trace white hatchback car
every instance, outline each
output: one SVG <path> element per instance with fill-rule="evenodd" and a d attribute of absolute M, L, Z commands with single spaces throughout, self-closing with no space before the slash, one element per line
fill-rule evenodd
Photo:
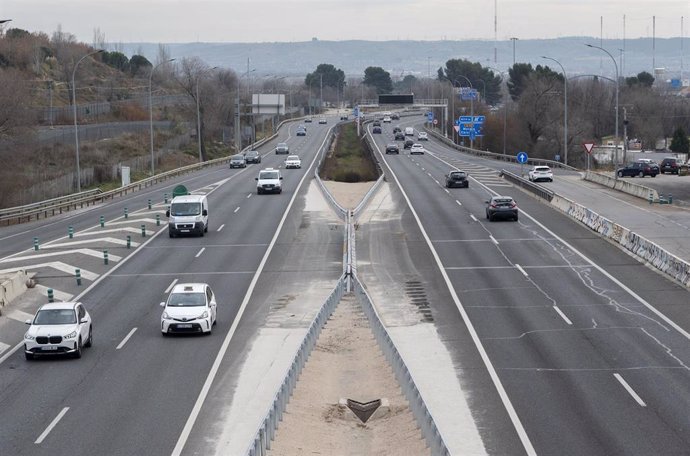
<path fill-rule="evenodd" d="M 426 152 L 425 151 L 424 147 L 420 144 L 413 144 L 410 150 L 410 154 L 423 154 Z"/>
<path fill-rule="evenodd" d="M 161 330 L 163 335 L 174 333 L 204 333 L 211 334 L 212 326 L 216 324 L 217 304 L 215 296 L 209 285 L 204 283 L 184 283 L 175 285 L 166 302 L 159 303 L 164 309 L 161 318 Z"/>
<path fill-rule="evenodd" d="M 544 181 L 553 182 L 553 174 L 549 166 L 535 166 L 529 171 L 528 176 L 529 180 L 533 182 Z"/>
<path fill-rule="evenodd" d="M 301 168 L 301 159 L 296 155 L 290 155 L 285 159 L 284 164 L 286 169 L 293 168 L 297 168 L 297 169 Z"/>
<path fill-rule="evenodd" d="M 418 132 L 418 141 L 423 141 L 421 140 L 428 141 L 428 134 L 425 132 Z"/>
<path fill-rule="evenodd" d="M 91 347 L 93 342 L 91 318 L 81 302 L 58 302 L 45 304 L 39 308 L 33 319 L 26 320 L 26 324 L 30 326 L 24 337 L 24 348 L 26 360 L 31 360 L 37 355 L 70 354 L 76 358 L 82 357 L 82 347 Z"/>

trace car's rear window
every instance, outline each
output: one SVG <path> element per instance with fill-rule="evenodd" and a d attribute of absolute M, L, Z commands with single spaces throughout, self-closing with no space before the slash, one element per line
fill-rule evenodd
<path fill-rule="evenodd" d="M 243 160 L 244 158 L 244 156 L 242 155 L 235 155 L 231 157 L 231 160 Z"/>
<path fill-rule="evenodd" d="M 500 205 L 504 205 L 512 203 L 514 201 L 510 198 L 502 198 L 498 199 L 498 198 L 493 200 L 495 204 Z"/>
<path fill-rule="evenodd" d="M 540 166 L 542 167 L 535 167 L 535 171 L 546 172 L 550 171 L 550 168 L 545 166 Z"/>
<path fill-rule="evenodd" d="M 451 172 L 451 177 L 455 178 L 459 178 L 467 176 L 466 175 L 466 173 L 462 172 L 453 172 L 452 174 Z"/>

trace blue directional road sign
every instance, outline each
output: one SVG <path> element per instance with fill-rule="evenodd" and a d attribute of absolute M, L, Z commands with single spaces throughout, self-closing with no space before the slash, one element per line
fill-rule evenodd
<path fill-rule="evenodd" d="M 460 90 L 460 97 L 462 101 L 477 100 L 478 98 L 478 91 L 472 88 L 466 87 L 461 87 Z"/>
<path fill-rule="evenodd" d="M 432 122 L 434 118 L 433 112 L 431 111 L 429 112 L 427 112 L 427 122 Z"/>
<path fill-rule="evenodd" d="M 522 164 L 527 163 L 528 159 L 528 156 L 526 152 L 518 152 L 517 156 L 516 156 L 518 163 Z"/>

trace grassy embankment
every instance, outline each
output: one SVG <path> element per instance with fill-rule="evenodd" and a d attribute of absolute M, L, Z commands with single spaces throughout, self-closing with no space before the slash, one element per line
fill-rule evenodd
<path fill-rule="evenodd" d="M 322 179 L 343 182 L 361 182 L 374 181 L 379 177 L 375 161 L 367 143 L 357 136 L 356 124 L 352 122 L 340 126 L 334 145 L 326 156 L 322 164 L 320 175 Z"/>

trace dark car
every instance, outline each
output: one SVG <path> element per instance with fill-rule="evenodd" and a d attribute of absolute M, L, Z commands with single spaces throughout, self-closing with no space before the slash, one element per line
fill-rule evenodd
<path fill-rule="evenodd" d="M 399 154 L 400 152 L 399 147 L 397 144 L 391 143 L 393 144 L 388 144 L 386 147 L 385 153 L 388 154 Z"/>
<path fill-rule="evenodd" d="M 399 131 L 401 132 L 396 132 L 394 137 L 396 141 L 397 140 L 405 140 L 405 136 L 403 132 Z"/>
<path fill-rule="evenodd" d="M 390 117 L 391 117 L 392 120 L 399 120 L 400 118 L 399 114 L 397 113 L 392 113 Z"/>
<path fill-rule="evenodd" d="M 463 171 L 452 171 L 444 177 L 446 178 L 445 185 L 447 188 L 456 187 L 460 187 L 469 188 L 469 183 L 467 173 Z"/>
<path fill-rule="evenodd" d="M 250 150 L 245 153 L 245 161 L 247 164 L 250 163 L 261 163 L 261 156 L 258 151 L 254 150 Z"/>
<path fill-rule="evenodd" d="M 396 134 L 394 133 L 402 132 L 402 130 L 400 126 L 396 126 L 393 129 L 393 133 Z"/>
<path fill-rule="evenodd" d="M 382 132 L 382 128 L 379 126 L 374 126 L 372 130 L 372 133 L 375 134 L 381 134 Z"/>
<path fill-rule="evenodd" d="M 379 126 L 379 127 L 381 126 L 381 122 L 378 120 L 374 120 L 373 122 L 373 126 Z"/>
<path fill-rule="evenodd" d="M 306 129 L 300 128 L 298 128 L 296 132 L 296 136 L 306 136 Z"/>
<path fill-rule="evenodd" d="M 490 200 L 486 201 L 487 206 L 486 209 L 486 217 L 490 222 L 500 218 L 518 220 L 518 209 L 516 204 L 512 197 L 506 196 L 493 196 Z"/>
<path fill-rule="evenodd" d="M 654 167 L 649 163 L 641 162 L 633 162 L 623 168 L 617 169 L 617 177 L 641 177 L 650 176 L 655 177 L 658 173 L 658 168 Z"/>
<path fill-rule="evenodd" d="M 411 139 L 406 139 L 404 143 L 404 149 L 411 149 L 414 144 L 414 141 Z"/>
<path fill-rule="evenodd" d="M 662 160 L 660 164 L 660 173 L 666 173 L 677 174 L 679 173 L 680 165 L 677 158 L 673 157 L 667 157 Z"/>

